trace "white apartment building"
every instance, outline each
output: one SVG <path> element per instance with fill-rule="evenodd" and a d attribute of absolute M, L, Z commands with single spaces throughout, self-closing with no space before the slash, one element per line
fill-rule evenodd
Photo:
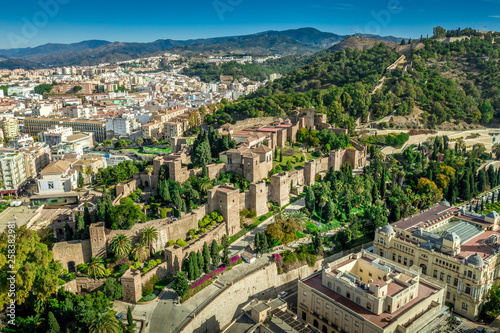
<path fill-rule="evenodd" d="M 134 114 L 122 114 L 120 118 L 113 118 L 107 119 L 106 124 L 106 131 L 113 131 L 115 136 L 129 135 L 141 126 L 141 123 L 135 118 Z"/>
<path fill-rule="evenodd" d="M 53 111 L 53 107 L 52 105 L 40 104 L 32 108 L 32 117 L 47 117 L 51 115 Z"/>
<path fill-rule="evenodd" d="M 2 193 L 15 193 L 23 184 L 27 178 L 26 173 L 25 162 L 25 158 L 23 154 L 15 153 L 0 153 L 0 180 L 2 184 L 0 184 L 0 188 Z"/>

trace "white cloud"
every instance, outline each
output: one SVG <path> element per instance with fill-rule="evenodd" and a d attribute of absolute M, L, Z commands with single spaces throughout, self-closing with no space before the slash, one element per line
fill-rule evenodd
<path fill-rule="evenodd" d="M 488 16 L 491 18 L 500 18 L 500 15 L 492 15 Z"/>

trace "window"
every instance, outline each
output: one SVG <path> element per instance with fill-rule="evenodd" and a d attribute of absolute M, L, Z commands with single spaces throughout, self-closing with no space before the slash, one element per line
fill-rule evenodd
<path fill-rule="evenodd" d="M 467 310 L 468 308 L 468 307 L 467 303 L 463 302 L 462 305 L 462 309 Z"/>
<path fill-rule="evenodd" d="M 302 311 L 302 318 L 305 322 L 306 320 L 306 312 Z"/>
<path fill-rule="evenodd" d="M 356 303 L 359 304 L 360 304 L 360 299 L 358 296 L 356 299 Z"/>
<path fill-rule="evenodd" d="M 346 292 L 346 297 L 350 299 L 350 293 L 348 292 Z"/>
<path fill-rule="evenodd" d="M 404 264 L 406 267 L 407 263 L 407 258 L 404 258 Z"/>
<path fill-rule="evenodd" d="M 338 294 L 339 293 L 340 295 L 341 291 L 341 288 L 339 287 L 338 286 L 336 290 Z"/>
<path fill-rule="evenodd" d="M 454 278 L 454 282 L 453 285 L 456 286 L 458 285 L 458 279 L 456 278 Z"/>
<path fill-rule="evenodd" d="M 413 260 L 410 260 L 410 264 L 409 265 L 410 267 L 413 266 Z"/>
<path fill-rule="evenodd" d="M 437 278 L 438 273 L 437 270 L 434 270 L 433 277 L 436 278 Z"/>
<path fill-rule="evenodd" d="M 304 291 L 303 294 L 303 296 L 307 296 L 307 292 Z"/>
<path fill-rule="evenodd" d="M 444 279 L 444 273 L 441 272 L 440 275 L 440 280 L 443 281 Z"/>
<path fill-rule="evenodd" d="M 401 256 L 398 256 L 398 263 L 401 263 Z"/>
<path fill-rule="evenodd" d="M 450 292 L 447 292 L 446 298 L 449 299 L 450 299 Z"/>
<path fill-rule="evenodd" d="M 451 282 L 451 276 L 449 275 L 448 274 L 446 282 L 449 283 Z"/>
<path fill-rule="evenodd" d="M 466 294 L 471 294 L 471 288 L 470 284 L 466 284 L 465 291 Z"/>
<path fill-rule="evenodd" d="M 330 281 L 329 283 L 328 281 L 328 288 L 330 288 L 330 290 L 332 286 Z"/>
<path fill-rule="evenodd" d="M 372 273 L 370 272 L 369 271 L 369 276 L 372 277 Z"/>
<path fill-rule="evenodd" d="M 396 254 L 393 254 L 392 260 L 395 261 L 396 259 Z"/>
<path fill-rule="evenodd" d="M 366 307 L 368 310 L 371 310 L 371 305 L 372 304 L 368 303 L 367 302 Z"/>
<path fill-rule="evenodd" d="M 363 271 L 363 269 L 361 267 L 360 270 L 361 274 Z"/>

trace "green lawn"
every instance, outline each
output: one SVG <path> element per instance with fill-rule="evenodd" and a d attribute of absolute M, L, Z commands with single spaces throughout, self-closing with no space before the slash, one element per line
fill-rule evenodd
<path fill-rule="evenodd" d="M 278 158 L 274 160 L 273 164 L 273 168 L 280 164 L 283 170 L 289 160 L 292 164 L 294 169 L 298 169 L 304 166 L 305 161 L 300 161 L 300 159 L 303 155 L 301 149 L 296 147 L 295 147 L 286 146 L 283 150 L 283 161 L 279 163 L 279 151 L 278 154 Z M 292 147 L 295 151 L 293 155 L 285 155 L 286 152 L 290 149 L 291 149 Z M 308 160 L 312 158 L 312 156 L 310 153 L 306 153 L 306 156 Z"/>
<path fill-rule="evenodd" d="M 158 152 L 169 153 L 171 152 L 171 148 L 165 148 L 149 147 L 145 147 L 143 148 L 145 152 L 154 152 L 152 153 Z"/>

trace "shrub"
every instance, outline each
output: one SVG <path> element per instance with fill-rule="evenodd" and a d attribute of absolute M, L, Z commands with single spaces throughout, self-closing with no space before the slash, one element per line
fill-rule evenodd
<path fill-rule="evenodd" d="M 173 240 L 169 240 L 167 244 L 167 247 L 169 247 L 175 244 L 176 242 Z"/>
<path fill-rule="evenodd" d="M 134 270 L 135 269 L 138 269 L 140 267 L 141 263 L 140 261 L 136 261 L 133 265 Z"/>
<path fill-rule="evenodd" d="M 190 229 L 188 233 L 190 236 L 197 234 L 196 233 L 196 229 Z"/>
<path fill-rule="evenodd" d="M 177 245 L 181 247 L 183 247 L 187 245 L 187 242 L 183 240 L 180 237 L 176 242 Z"/>

